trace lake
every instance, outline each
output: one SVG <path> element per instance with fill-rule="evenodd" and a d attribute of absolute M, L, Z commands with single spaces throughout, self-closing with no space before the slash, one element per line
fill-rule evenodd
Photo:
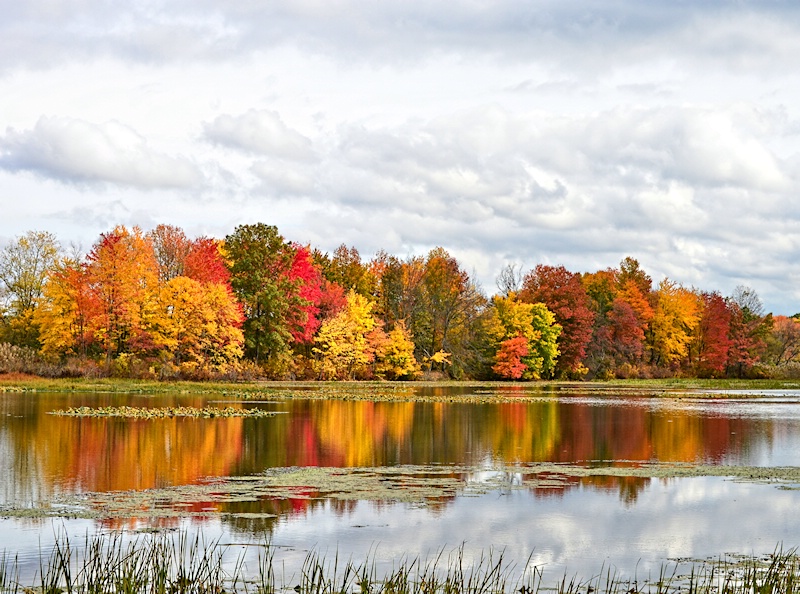
<path fill-rule="evenodd" d="M 736 393 L 674 398 L 620 390 L 471 385 L 450 386 L 402 385 L 400 396 L 476 396 L 475 401 L 368 401 L 370 387 L 361 387 L 358 400 L 341 400 L 343 385 L 335 398 L 285 399 L 279 388 L 260 401 L 237 401 L 214 395 L 0 393 L 0 547 L 19 556 L 22 572 L 36 572 L 40 552 L 62 535 L 78 541 L 99 531 L 185 530 L 229 545 L 234 554 L 252 560 L 258 545 L 269 539 L 289 582 L 309 551 L 360 559 L 368 556 L 380 567 L 389 567 L 400 559 L 454 554 L 458 550 L 470 561 L 493 549 L 519 565 L 535 564 L 557 578 L 565 573 L 588 577 L 611 568 L 623 577 L 656 574 L 665 563 L 730 555 L 759 555 L 800 545 L 800 492 L 797 481 L 800 452 L 800 391 L 763 392 L 757 399 Z M 254 406 L 279 413 L 268 418 L 140 419 L 65 417 L 47 413 L 72 406 L 113 406 L 147 407 L 184 406 Z"/>

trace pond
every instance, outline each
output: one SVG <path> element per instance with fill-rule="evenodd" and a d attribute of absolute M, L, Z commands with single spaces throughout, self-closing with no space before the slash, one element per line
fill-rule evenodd
<path fill-rule="evenodd" d="M 742 394 L 668 397 L 630 392 L 575 388 L 561 390 L 479 385 L 436 388 L 406 385 L 390 399 L 369 400 L 369 386 L 354 399 L 341 399 L 343 387 L 333 397 L 285 398 L 298 388 L 271 389 L 263 399 L 244 401 L 207 395 L 160 395 L 0 393 L 0 548 L 19 555 L 22 572 L 36 572 L 40 552 L 61 536 L 79 540 L 98 531 L 182 530 L 230 545 L 244 557 L 255 555 L 247 545 L 270 542 L 289 582 L 309 551 L 364 559 L 386 567 L 402 558 L 424 558 L 458 551 L 469 561 L 493 549 L 517 563 L 538 565 L 557 578 L 565 573 L 588 577 L 611 568 L 622 576 L 656 574 L 665 563 L 726 555 L 759 555 L 800 545 L 800 391 L 764 392 L 754 399 Z M 279 413 L 272 417 L 134 419 L 54 416 L 50 412 L 72 406 L 121 407 L 209 406 L 259 408 Z"/>

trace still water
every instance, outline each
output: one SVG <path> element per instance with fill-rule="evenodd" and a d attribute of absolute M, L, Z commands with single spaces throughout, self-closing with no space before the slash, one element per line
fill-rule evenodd
<path fill-rule="evenodd" d="M 300 467 L 409 469 L 421 467 L 454 468 L 452 475 L 465 485 L 487 483 L 488 488 L 410 502 L 306 497 L 266 497 L 245 503 L 186 502 L 192 517 L 150 518 L 146 516 L 100 520 L 21 518 L 0 518 L 0 546 L 34 567 L 40 550 L 60 534 L 79 539 L 99 531 L 154 528 L 200 531 L 207 538 L 243 546 L 270 539 L 286 572 L 293 573 L 309 550 L 389 563 L 401 558 L 429 557 L 461 547 L 468 561 L 492 548 L 523 564 L 527 559 L 557 575 L 566 572 L 587 576 L 613 566 L 623 575 L 646 574 L 670 560 L 734 554 L 760 554 L 800 545 L 800 491 L 785 483 L 736 481 L 726 477 L 656 478 L 637 476 L 564 476 L 555 484 L 518 489 L 522 475 L 507 470 L 543 463 L 593 467 L 611 466 L 636 468 L 644 463 L 676 463 L 723 466 L 792 467 L 800 465 L 800 392 L 763 393 L 759 399 L 676 399 L 643 396 L 542 393 L 532 401 L 492 403 L 484 386 L 481 403 L 381 402 L 329 400 L 281 400 L 240 403 L 281 413 L 268 418 L 138 420 L 58 417 L 47 412 L 70 406 L 230 406 L 217 397 L 90 394 L 0 394 L 0 506 L 7 509 L 35 508 L 67 494 L 141 490 L 207 483 L 209 478 L 253 476 L 275 469 Z"/>

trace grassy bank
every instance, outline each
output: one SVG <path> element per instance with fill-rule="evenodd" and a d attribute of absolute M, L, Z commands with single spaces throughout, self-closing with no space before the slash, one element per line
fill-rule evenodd
<path fill-rule="evenodd" d="M 800 390 L 800 380 L 706 379 L 682 378 L 572 382 L 546 381 L 517 383 L 507 382 L 464 382 L 450 381 L 428 382 L 284 382 L 267 381 L 235 383 L 225 382 L 160 381 L 110 378 L 89 379 L 85 378 L 52 379 L 14 374 L 0 374 L 0 392 L 83 392 L 171 394 L 217 394 L 250 398 L 270 397 L 343 398 L 390 400 L 450 400 L 455 396 L 514 396 L 580 393 L 598 394 L 615 392 L 663 395 L 690 393 L 694 396 L 701 396 L 704 392 L 718 390 L 743 392 L 755 396 L 767 390 Z"/>
<path fill-rule="evenodd" d="M 28 580 L 19 576 L 20 568 L 12 552 L 6 551 L 0 558 L 0 592 L 11 594 L 196 594 L 220 594 L 227 592 L 326 594 L 535 594 L 541 592 L 615 594 L 664 594 L 672 592 L 742 594 L 792 594 L 800 578 L 800 560 L 794 551 L 776 553 L 762 557 L 722 558 L 714 561 L 702 560 L 662 567 L 658 574 L 623 578 L 611 570 L 586 578 L 565 576 L 550 583 L 545 583 L 543 569 L 526 562 L 519 565 L 507 561 L 501 553 L 488 550 L 474 562 L 465 561 L 463 548 L 428 559 L 397 558 L 385 571 L 378 570 L 375 558 L 342 560 L 336 553 L 328 557 L 312 552 L 306 555 L 301 567 L 290 575 L 276 567 L 275 550 L 268 542 L 260 546 L 254 560 L 244 558 L 243 546 L 204 542 L 200 536 L 190 538 L 183 534 L 145 534 L 126 539 L 121 532 L 88 538 L 78 547 L 62 536 L 49 551 L 41 551 L 37 574 Z"/>

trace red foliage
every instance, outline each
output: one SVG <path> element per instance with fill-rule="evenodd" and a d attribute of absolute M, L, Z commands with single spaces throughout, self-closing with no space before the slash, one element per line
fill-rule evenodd
<path fill-rule="evenodd" d="M 630 304 L 622 299 L 617 298 L 612 302 L 612 306 L 608 315 L 612 345 L 615 352 L 618 356 L 618 361 L 631 362 L 639 360 L 642 355 L 645 336 L 644 331 L 641 326 L 636 312 Z"/>
<path fill-rule="evenodd" d="M 289 280 L 297 287 L 297 302 L 296 307 L 291 308 L 287 315 L 287 319 L 293 340 L 298 343 L 310 343 L 320 325 L 319 314 L 320 310 L 319 306 L 322 299 L 322 276 L 313 263 L 311 252 L 306 247 L 295 246 L 296 250 L 288 276 Z"/>
<path fill-rule="evenodd" d="M 562 326 L 562 331 L 558 339 L 560 354 L 555 370 L 561 374 L 578 371 L 586 355 L 586 348 L 592 336 L 594 315 L 590 308 L 590 301 L 583 284 L 580 274 L 570 272 L 562 266 L 554 267 L 540 264 L 525 276 L 519 298 L 526 303 L 544 303 L 555 316 L 557 323 Z"/>
<path fill-rule="evenodd" d="M 495 373 L 500 376 L 507 379 L 520 379 L 528 366 L 521 360 L 529 354 L 528 341 L 524 336 L 520 335 L 516 337 L 504 340 L 501 345 L 496 355 L 496 364 L 491 368 Z"/>
<path fill-rule="evenodd" d="M 702 293 L 703 309 L 697 332 L 697 371 L 698 375 L 718 376 L 724 374 L 732 342 L 730 337 L 731 317 L 731 311 L 725 300 L 717 293 Z"/>
<path fill-rule="evenodd" d="M 183 275 L 204 284 L 215 283 L 229 285 L 230 279 L 230 273 L 219 250 L 218 241 L 210 238 L 197 238 L 192 242 L 184 261 Z"/>
<path fill-rule="evenodd" d="M 329 281 L 323 278 L 320 287 L 321 292 L 319 303 L 319 319 L 322 321 L 333 317 L 345 308 L 347 302 L 346 293 L 343 287 L 337 283 Z"/>

